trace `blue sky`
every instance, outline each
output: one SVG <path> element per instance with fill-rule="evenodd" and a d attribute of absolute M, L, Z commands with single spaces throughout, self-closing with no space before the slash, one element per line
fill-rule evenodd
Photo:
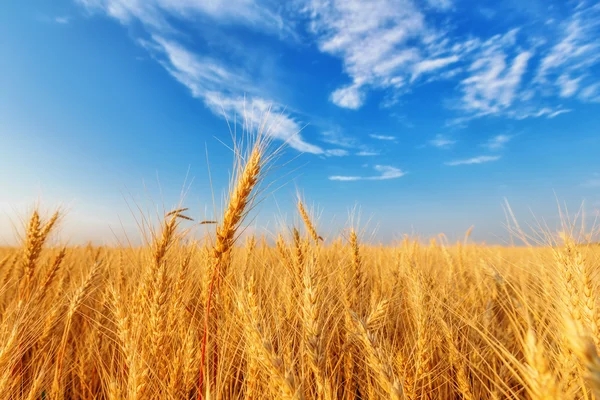
<path fill-rule="evenodd" d="M 186 177 L 194 179 L 185 201 L 197 218 L 214 213 L 207 162 L 207 153 L 218 210 L 232 165 L 231 138 L 227 122 L 244 113 L 255 122 L 269 106 L 277 128 L 272 131 L 274 143 L 288 143 L 271 178 L 279 188 L 261 206 L 254 223 L 272 232 L 281 221 L 291 225 L 296 189 L 318 206 L 322 232 L 333 235 L 346 225 L 349 210 L 358 204 L 370 239 L 388 241 L 408 232 L 427 236 L 443 232 L 454 238 L 475 224 L 474 239 L 501 243 L 506 237 L 502 204 L 505 197 L 524 221 L 531 220 L 529 209 L 556 226 L 556 197 L 575 209 L 585 200 L 591 218 L 600 206 L 600 134 L 600 4 L 595 2 L 418 0 L 294 0 L 289 2 L 241 0 L 58 0 L 51 2 L 37 0 L 4 4 L 0 16 L 0 208 L 3 224 L 38 199 L 48 208 L 61 202 L 70 209 L 65 229 L 72 243 L 86 238 L 110 242 L 116 232 L 136 230 L 125 199 L 146 204 L 163 200 L 167 208 L 176 203 Z M 2 228 L 0 241 L 10 241 L 11 229 Z"/>

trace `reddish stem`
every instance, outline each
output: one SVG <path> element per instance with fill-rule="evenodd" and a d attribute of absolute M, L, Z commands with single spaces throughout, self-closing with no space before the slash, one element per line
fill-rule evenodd
<path fill-rule="evenodd" d="M 210 315 L 214 287 L 216 283 L 219 269 L 219 265 L 217 265 L 213 273 L 209 287 L 208 293 L 207 297 L 208 297 L 206 306 L 204 322 L 202 342 L 201 353 L 199 376 L 199 381 L 198 394 L 197 399 L 202 400 L 203 396 L 202 388 L 204 379 L 204 371 L 206 350 L 208 333 L 209 313 Z"/>

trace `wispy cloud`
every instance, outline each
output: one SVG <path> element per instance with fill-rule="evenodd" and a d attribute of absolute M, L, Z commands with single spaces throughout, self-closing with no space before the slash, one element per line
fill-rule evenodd
<path fill-rule="evenodd" d="M 357 146 L 357 140 L 354 138 L 346 134 L 343 130 L 338 127 L 334 127 L 330 129 L 325 129 L 321 131 L 321 142 L 327 143 L 347 148 L 352 148 Z"/>
<path fill-rule="evenodd" d="M 278 6 L 268 0 L 218 0 L 209 2 L 181 0 L 75 0 L 91 12 L 102 12 L 127 25 L 135 21 L 141 22 L 150 35 L 151 40 L 138 40 L 172 76 L 189 89 L 193 97 L 200 99 L 216 115 L 231 118 L 235 115 L 243 116 L 256 126 L 267 112 L 272 120 L 269 131 L 271 137 L 285 141 L 291 147 L 299 151 L 326 156 L 344 156 L 350 153 L 345 149 L 325 149 L 318 145 L 307 142 L 300 132 L 305 125 L 294 116 L 270 94 L 271 90 L 263 90 L 255 73 L 247 70 L 245 64 L 233 62 L 222 54 L 192 51 L 182 44 L 181 40 L 186 34 L 177 30 L 173 24 L 177 19 L 189 21 L 204 21 L 207 17 L 215 20 L 213 26 L 244 25 L 258 31 L 276 34 L 279 38 L 296 39 L 296 33 L 282 16 Z M 352 139 L 340 134 L 324 136 L 324 142 L 343 147 L 353 147 Z"/>
<path fill-rule="evenodd" d="M 434 71 L 445 67 L 451 64 L 455 63 L 459 61 L 459 57 L 456 55 L 440 58 L 421 61 L 414 66 L 411 81 L 416 80 L 420 75 Z"/>
<path fill-rule="evenodd" d="M 586 7 L 582 1 L 574 13 L 559 24 L 560 38 L 542 59 L 536 75 L 536 82 L 550 82 L 558 76 L 556 82 L 559 87 L 565 82 L 560 82 L 560 77 L 566 74 L 573 76 L 580 76 L 592 66 L 600 61 L 600 4 L 596 4 Z"/>
<path fill-rule="evenodd" d="M 260 127 L 266 115 L 270 116 L 266 131 L 269 136 L 283 141 L 291 147 L 299 151 L 307 153 L 329 155 L 336 155 L 335 152 L 329 154 L 319 146 L 306 142 L 300 134 L 301 126 L 291 115 L 285 113 L 282 107 L 259 97 L 245 97 L 241 95 L 230 94 L 221 92 L 206 92 L 196 96 L 202 99 L 207 107 L 216 115 L 222 116 L 224 112 L 227 118 L 232 120 L 235 115 L 241 116 L 245 119 L 245 123 L 255 127 Z"/>
<path fill-rule="evenodd" d="M 357 181 L 365 179 L 364 177 L 356 176 L 344 176 L 336 175 L 334 176 L 329 176 L 329 180 L 338 181 Z"/>
<path fill-rule="evenodd" d="M 369 134 L 369 138 L 370 137 L 377 140 L 386 141 L 395 141 L 396 139 L 396 137 L 395 136 L 387 135 L 373 134 Z"/>
<path fill-rule="evenodd" d="M 371 156 L 376 156 L 380 155 L 380 153 L 373 151 L 363 150 L 365 151 L 360 151 L 355 154 L 358 156 L 368 157 Z"/>
<path fill-rule="evenodd" d="M 329 150 L 325 150 L 325 155 L 330 156 L 340 157 L 347 156 L 350 154 L 347 150 L 343 149 L 327 149 Z"/>
<path fill-rule="evenodd" d="M 445 165 L 450 166 L 469 165 L 486 163 L 496 161 L 502 157 L 498 155 L 494 156 L 481 155 L 483 156 L 479 156 L 467 159 L 456 160 L 445 163 Z"/>
<path fill-rule="evenodd" d="M 333 92 L 330 101 L 343 108 L 358 109 L 364 104 L 369 86 L 384 88 L 400 88 L 405 85 L 406 72 L 401 73 L 406 67 L 421 61 L 422 57 L 416 48 L 411 48 L 407 42 L 414 40 L 419 41 L 427 33 L 423 15 L 411 1 L 399 0 L 375 0 L 367 2 L 360 0 L 309 0 L 305 9 L 311 17 L 310 27 L 317 39 L 320 51 L 342 58 L 344 65 L 344 69 L 351 79 L 351 83 Z"/>
<path fill-rule="evenodd" d="M 551 119 L 554 118 L 559 115 L 571 112 L 573 110 L 569 109 L 561 109 L 554 111 L 547 114 L 547 117 Z"/>
<path fill-rule="evenodd" d="M 495 136 L 491 138 L 485 143 L 482 146 L 490 150 L 495 151 L 503 149 L 506 145 L 508 143 L 512 140 L 514 136 L 512 135 L 501 134 Z"/>
<path fill-rule="evenodd" d="M 522 108 L 518 108 L 506 111 L 502 114 L 506 117 L 517 120 L 521 120 L 544 117 L 548 119 L 552 119 L 560 115 L 572 112 L 572 109 L 566 109 L 559 106 L 554 108 L 548 107 L 544 107 L 540 108 L 529 105 L 523 105 Z M 446 126 L 465 126 L 470 121 L 488 114 L 482 113 L 480 114 L 474 114 L 456 118 L 447 121 Z"/>
<path fill-rule="evenodd" d="M 414 86 L 439 80 L 456 81 L 459 92 L 449 96 L 454 100 L 458 94 L 459 101 L 447 101 L 460 116 L 453 118 L 452 124 L 464 124 L 473 119 L 489 116 L 501 116 L 517 119 L 546 117 L 552 118 L 566 112 L 555 100 L 577 96 L 580 101 L 600 101 L 600 92 L 594 85 L 591 69 L 600 63 L 600 3 L 590 6 L 583 2 L 576 6 L 565 7 L 567 16 L 563 21 L 546 23 L 544 30 L 538 31 L 526 25 L 489 37 L 465 36 L 455 27 L 436 23 L 440 13 L 453 9 L 450 1 L 431 1 L 448 6 L 433 6 L 410 0 L 304 0 L 304 9 L 310 17 L 310 27 L 321 51 L 340 58 L 350 81 L 332 92 L 329 100 L 341 107 L 356 110 L 365 105 L 370 90 L 385 90 L 384 104 L 394 104 L 404 93 L 415 91 Z"/>
<path fill-rule="evenodd" d="M 207 16 L 223 22 L 250 26 L 258 30 L 288 35 L 294 33 L 285 21 L 267 2 L 243 0 L 214 0 L 208 1 L 178 0 L 74 0 L 91 11 L 99 11 L 107 14 L 125 24 L 137 19 L 151 29 L 166 33 L 174 29 L 168 18 L 173 17 L 190 20 L 200 16 Z"/>
<path fill-rule="evenodd" d="M 233 120 L 234 115 L 244 116 L 247 122 L 256 127 L 260 126 L 261 119 L 268 113 L 273 117 L 267 133 L 277 139 L 285 141 L 289 146 L 302 152 L 327 155 L 327 152 L 320 147 L 305 141 L 300 133 L 302 125 L 290 115 L 283 112 L 283 107 L 272 101 L 262 98 L 248 77 L 241 72 L 232 70 L 216 60 L 206 57 L 199 56 L 189 51 L 177 42 L 154 35 L 152 43 L 143 43 L 147 48 L 152 51 L 162 65 L 172 76 L 189 89 L 194 97 L 201 99 L 208 108 L 216 115 L 220 116 L 224 115 Z M 340 151 L 334 151 L 328 155 L 341 155 Z M 245 92 L 250 95 L 245 98 Z"/>
<path fill-rule="evenodd" d="M 566 98 L 574 95 L 578 91 L 579 84 L 582 79 L 582 77 L 575 78 L 571 79 L 568 74 L 563 74 L 558 77 L 557 84 L 560 88 L 560 97 Z"/>
<path fill-rule="evenodd" d="M 339 181 L 350 181 L 373 180 L 384 180 L 397 179 L 407 174 L 400 169 L 392 166 L 380 165 L 376 165 L 372 168 L 379 173 L 379 175 L 363 176 L 346 176 L 340 175 L 330 176 L 328 180 Z"/>
<path fill-rule="evenodd" d="M 479 115 L 496 113 L 512 104 L 533 53 L 524 49 L 510 59 L 504 50 L 506 46 L 514 46 L 517 30 L 493 37 L 486 41 L 475 38 L 462 38 L 443 28 L 432 24 L 425 11 L 411 0 L 376 0 L 365 2 L 358 0 L 310 0 L 306 8 L 310 14 L 312 31 L 316 36 L 321 51 L 341 58 L 346 72 L 351 79 L 351 83 L 334 91 L 331 96 L 331 101 L 340 107 L 358 109 L 364 104 L 369 88 L 385 89 L 401 94 L 423 75 L 431 75 L 427 82 L 439 79 L 452 79 L 462 72 L 463 110 Z M 437 11 L 448 10 L 449 7 L 436 7 Z M 444 1 L 435 1 L 440 4 L 451 3 Z"/>
<path fill-rule="evenodd" d="M 545 107 L 537 109 L 526 108 L 522 110 L 515 110 L 506 114 L 514 119 L 521 120 L 531 118 L 545 117 L 549 119 L 552 119 L 560 115 L 568 113 L 572 111 L 571 109 L 565 109 L 561 107 L 556 108 Z"/>
<path fill-rule="evenodd" d="M 590 102 L 600 102 L 600 82 L 596 83 L 588 86 L 581 90 L 581 92 L 579 96 L 582 100 Z"/>
<path fill-rule="evenodd" d="M 68 24 L 71 20 L 71 18 L 67 16 L 60 16 L 54 18 L 54 22 L 58 23 L 59 24 Z"/>
<path fill-rule="evenodd" d="M 451 147 L 455 144 L 456 144 L 456 140 L 451 139 L 441 134 L 437 134 L 434 139 L 428 140 L 428 144 L 434 147 L 443 149 L 447 149 Z"/>
<path fill-rule="evenodd" d="M 473 59 L 469 68 L 469 76 L 462 80 L 463 100 L 463 107 L 473 118 L 489 115 L 503 115 L 510 118 L 520 119 L 541 117 L 552 118 L 570 111 L 556 102 L 562 98 L 571 98 L 579 94 L 578 99 L 582 101 L 592 101 L 589 97 L 582 94 L 586 87 L 597 82 L 591 72 L 600 64 L 600 3 L 590 5 L 586 2 L 579 2 L 576 6 L 566 9 L 572 12 L 559 22 L 547 22 L 547 31 L 542 38 L 527 38 L 526 27 L 514 29 L 503 35 L 494 36 L 481 44 L 473 54 Z"/>
<path fill-rule="evenodd" d="M 462 108 L 468 112 L 480 115 L 498 114 L 511 106 L 516 96 L 529 61 L 532 56 L 531 51 L 521 51 L 510 60 L 506 53 L 506 48 L 515 45 L 517 30 L 513 30 L 502 36 L 494 37 L 483 44 L 477 58 L 469 65 L 469 76 L 461 81 L 461 85 L 463 93 L 462 102 Z"/>
<path fill-rule="evenodd" d="M 451 0 L 295 0 L 290 7 L 281 7 L 271 0 L 74 0 L 92 12 L 102 12 L 125 24 L 139 21 L 151 38 L 142 43 L 167 71 L 217 116 L 242 115 L 257 127 L 261 118 L 270 111 L 272 120 L 268 134 L 299 151 L 327 157 L 362 156 L 379 156 L 378 145 L 365 146 L 339 129 L 324 129 L 317 145 L 301 132 L 305 123 L 299 119 L 300 112 L 286 110 L 275 92 L 262 89 L 259 77 L 245 65 L 216 51 L 193 51 L 186 45 L 187 33 L 178 31 L 180 21 L 193 22 L 211 20 L 220 27 L 241 26 L 288 41 L 303 32 L 300 26 L 305 21 L 320 51 L 340 59 L 347 80 L 329 93 L 329 101 L 342 108 L 358 110 L 367 102 L 371 91 L 382 92 L 386 105 L 395 104 L 405 93 L 417 91 L 420 87 L 434 81 L 447 80 L 453 89 L 444 100 L 451 112 L 449 125 L 465 125 L 471 120 L 488 116 L 499 116 L 520 120 L 528 118 L 554 118 L 571 111 L 559 103 L 565 101 L 600 102 L 600 84 L 589 71 L 600 64 L 600 5 L 582 6 L 543 35 L 544 41 L 529 36 L 525 25 L 490 37 L 466 36 L 451 23 L 439 24 L 440 17 L 453 20 Z M 480 164 L 500 160 L 499 152 L 513 137 L 508 135 L 497 135 L 481 145 L 492 154 L 445 162 L 449 166 Z M 395 179 L 405 173 L 394 167 L 377 165 L 373 176 L 331 176 L 331 180 L 350 181 Z M 422 145 L 445 149 L 453 148 L 457 140 L 439 134 Z M 369 139 L 392 143 L 398 142 L 393 135 L 369 134 Z M 69 17 L 57 17 L 54 22 L 64 24 L 70 21 Z M 299 12 L 308 20 L 301 22 Z"/>
<path fill-rule="evenodd" d="M 351 85 L 338 89 L 331 93 L 330 99 L 333 103 L 341 107 L 355 110 L 360 108 L 364 101 L 364 93 L 362 93 L 358 85 Z"/>

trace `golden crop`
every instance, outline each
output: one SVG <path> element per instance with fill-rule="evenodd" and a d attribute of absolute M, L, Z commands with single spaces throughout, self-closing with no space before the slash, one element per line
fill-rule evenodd
<path fill-rule="evenodd" d="M 189 218 L 184 208 L 167 213 L 151 244 L 143 248 L 50 247 L 46 245 L 60 214 L 44 219 L 35 211 L 29 220 L 22 247 L 0 249 L 0 399 L 349 399 L 577 399 L 600 398 L 598 283 L 600 251 L 597 247 L 578 244 L 565 233 L 561 246 L 516 248 L 490 247 L 460 243 L 451 246 L 438 241 L 426 246 L 408 239 L 394 247 L 363 246 L 355 229 L 331 243 L 325 243 L 301 200 L 297 209 L 305 225 L 277 235 L 274 247 L 251 236 L 244 244 L 235 241 L 265 166 L 265 146 L 259 140 L 238 163 L 226 209 L 213 239 L 198 243 L 187 239 L 180 222 Z"/>

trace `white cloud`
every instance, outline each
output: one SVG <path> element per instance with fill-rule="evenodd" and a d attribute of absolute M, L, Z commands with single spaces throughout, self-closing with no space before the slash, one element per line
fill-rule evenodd
<path fill-rule="evenodd" d="M 380 153 L 373 151 L 368 151 L 364 150 L 356 153 L 357 156 L 369 157 L 370 156 L 376 156 L 380 155 Z"/>
<path fill-rule="evenodd" d="M 548 107 L 544 107 L 540 109 L 534 109 L 529 111 L 525 110 L 518 110 L 507 114 L 511 117 L 520 120 L 528 118 L 532 118 L 545 117 L 549 119 L 555 118 L 560 115 L 568 113 L 572 111 L 571 109 L 567 109 L 559 108 L 555 109 Z"/>
<path fill-rule="evenodd" d="M 199 15 L 205 15 L 223 22 L 248 25 L 260 30 L 282 33 L 290 33 L 291 31 L 280 15 L 273 11 L 272 5 L 267 1 L 235 0 L 212 0 L 208 1 L 200 0 L 74 0 L 92 11 L 101 11 L 125 24 L 132 20 L 137 19 L 150 28 L 161 31 L 169 31 L 173 29 L 168 17 L 176 17 L 184 19 L 193 19 Z"/>
<path fill-rule="evenodd" d="M 569 109 L 558 109 L 560 110 L 553 111 L 547 114 L 547 118 L 551 119 L 554 118 L 559 115 L 571 112 L 573 110 Z"/>
<path fill-rule="evenodd" d="M 370 137 L 377 140 L 388 141 L 395 141 L 397 137 L 389 135 L 370 134 L 369 133 L 369 138 Z"/>
<path fill-rule="evenodd" d="M 329 176 L 329 180 L 338 181 L 356 181 L 365 179 L 364 177 L 356 176 L 342 176 L 336 175 L 334 176 Z"/>
<path fill-rule="evenodd" d="M 600 27 L 600 4 L 596 4 L 590 7 L 579 7 L 571 16 L 561 23 L 562 37 L 542 59 L 537 74 L 537 80 L 544 81 L 554 72 L 572 72 L 586 68 L 596 63 L 600 60 L 600 39 L 598 30 Z"/>
<path fill-rule="evenodd" d="M 70 22 L 71 18 L 67 16 L 60 16 L 54 18 L 54 22 L 58 23 L 59 24 L 67 24 Z"/>
<path fill-rule="evenodd" d="M 335 127 L 321 131 L 321 141 L 327 143 L 342 147 L 349 148 L 356 147 L 357 143 L 356 139 L 353 138 L 347 135 L 338 127 Z"/>
<path fill-rule="evenodd" d="M 528 51 L 522 51 L 513 58 L 511 63 L 507 58 L 505 47 L 514 43 L 516 31 L 512 31 L 503 36 L 494 38 L 485 44 L 482 51 L 469 67 L 470 76 L 461 81 L 463 93 L 462 108 L 469 112 L 484 115 L 497 114 L 509 108 L 513 103 L 532 54 Z"/>
<path fill-rule="evenodd" d="M 339 157 L 344 156 L 348 156 L 349 154 L 350 153 L 346 150 L 342 149 L 328 149 L 330 150 L 325 150 L 325 154 L 329 156 L 335 156 Z"/>
<path fill-rule="evenodd" d="M 594 102 L 600 102 L 600 81 L 599 83 L 595 83 L 588 86 L 581 90 L 579 97 L 581 99 L 585 101 Z"/>
<path fill-rule="evenodd" d="M 552 102 L 552 96 L 572 97 L 588 86 L 589 69 L 600 62 L 600 5 L 570 7 L 571 13 L 561 22 L 544 25 L 543 33 L 535 32 L 527 25 L 487 38 L 462 35 L 459 30 L 447 24 L 439 24 L 435 13 L 452 8 L 451 1 L 435 0 L 420 2 L 413 0 L 300 0 L 305 4 L 304 11 L 310 16 L 310 27 L 321 51 L 340 58 L 351 82 L 331 92 L 330 101 L 341 107 L 356 110 L 364 105 L 370 90 L 385 90 L 383 105 L 392 105 L 418 81 L 426 84 L 438 80 L 458 80 L 461 99 L 458 105 L 454 101 L 452 107 L 463 115 L 456 119 L 462 122 L 487 116 L 502 116 L 519 119 L 537 117 L 551 118 L 564 112 Z M 577 98 L 583 101 L 600 98 L 589 90 Z"/>
<path fill-rule="evenodd" d="M 340 181 L 348 181 L 371 180 L 387 180 L 399 178 L 407 174 L 400 169 L 392 166 L 380 165 L 376 165 L 373 167 L 375 171 L 379 172 L 379 175 L 367 176 L 342 176 L 338 175 L 329 177 L 329 180 Z"/>
<path fill-rule="evenodd" d="M 509 109 L 519 97 L 523 78 L 534 54 L 533 49 L 526 50 L 517 45 L 518 29 L 514 29 L 503 35 L 496 35 L 485 41 L 478 38 L 453 36 L 453 32 L 438 24 L 434 27 L 425 12 L 411 0 L 374 0 L 367 2 L 359 0 L 306 0 L 311 20 L 311 30 L 315 35 L 321 51 L 338 57 L 342 60 L 344 71 L 351 79 L 351 83 L 335 90 L 329 99 L 338 106 L 355 110 L 364 105 L 367 93 L 371 88 L 388 90 L 387 99 L 396 99 L 402 94 L 421 76 L 426 76 L 425 83 L 443 79 L 455 79 L 461 77 L 462 103 L 460 108 L 472 117 L 499 114 Z M 452 3 L 444 1 L 432 1 L 438 5 L 437 9 L 448 9 Z"/>
<path fill-rule="evenodd" d="M 383 180 L 399 178 L 407 174 L 400 169 L 390 166 L 379 165 L 375 165 L 374 168 L 377 171 L 382 175 L 371 179 L 379 180 Z"/>
<path fill-rule="evenodd" d="M 139 20 L 149 33 L 165 37 L 186 37 L 188 32 L 179 31 L 179 20 L 211 26 L 242 26 L 275 35 L 282 39 L 298 38 L 302 35 L 301 22 L 305 22 L 320 51 L 340 59 L 347 81 L 331 91 L 328 99 L 339 107 L 355 110 L 362 108 L 369 98 L 382 98 L 381 106 L 393 106 L 406 93 L 414 91 L 417 86 L 440 80 L 449 80 L 457 90 L 442 101 L 459 114 L 450 122 L 465 124 L 471 120 L 488 116 L 501 116 L 518 119 L 541 117 L 552 118 L 568 111 L 553 102 L 558 96 L 589 102 L 600 101 L 600 90 L 592 80 L 591 68 L 596 68 L 600 62 L 600 4 L 589 6 L 584 3 L 577 7 L 565 6 L 567 17 L 561 21 L 559 15 L 553 15 L 557 22 L 541 26 L 540 31 L 534 31 L 529 24 L 488 38 L 475 36 L 458 28 L 464 21 L 452 13 L 452 0 L 296 0 L 286 7 L 274 0 L 74 0 L 91 11 L 100 11 L 126 24 Z M 245 93 L 262 98 L 273 97 L 256 90 L 260 78 L 251 73 L 245 74 L 215 59 L 196 55 L 199 60 L 194 70 L 197 76 L 173 66 L 169 72 L 193 90 L 228 80 L 223 74 L 228 74 L 240 86 L 228 85 L 223 90 L 218 86 L 211 89 L 227 97 Z M 383 96 L 369 96 L 371 91 L 381 91 Z M 497 10 L 474 9 L 489 14 Z M 183 66 L 191 60 L 178 60 Z"/>
<path fill-rule="evenodd" d="M 499 150 L 504 148 L 506 144 L 512 140 L 513 136 L 509 135 L 501 134 L 493 137 L 488 140 L 489 141 L 482 145 L 490 150 L 494 151 Z"/>
<path fill-rule="evenodd" d="M 520 108 L 508 110 L 502 114 L 506 117 L 518 120 L 522 120 L 530 118 L 535 118 L 546 117 L 547 119 L 551 119 L 563 114 L 571 112 L 571 109 L 565 109 L 560 106 L 558 108 L 544 107 L 540 108 L 529 105 L 522 105 L 522 107 Z M 465 126 L 468 121 L 478 118 L 488 114 L 479 113 L 481 114 L 473 114 L 452 119 L 446 122 L 446 126 Z"/>
<path fill-rule="evenodd" d="M 300 151 L 328 156 L 339 156 L 348 155 L 347 151 L 340 149 L 327 150 L 306 141 L 300 133 L 303 125 L 298 121 L 280 104 L 259 87 L 260 80 L 243 68 L 238 68 L 223 59 L 193 52 L 184 47 L 180 41 L 171 38 L 185 36 L 186 32 L 176 30 L 171 22 L 176 18 L 203 23 L 207 17 L 214 19 L 212 25 L 244 25 L 260 31 L 279 34 L 280 38 L 295 38 L 296 34 L 283 19 L 277 10 L 280 6 L 277 2 L 269 0 L 217 0 L 213 1 L 195 0 L 74 0 L 91 11 L 102 12 L 128 25 L 135 20 L 140 21 L 150 33 L 152 40 L 138 40 L 173 77 L 188 88 L 193 96 L 202 100 L 207 107 L 216 115 L 231 118 L 235 115 L 242 115 L 256 126 L 264 115 L 269 113 L 272 123 L 270 129 L 270 136 L 284 141 L 291 147 Z"/>
<path fill-rule="evenodd" d="M 241 92 L 245 92 L 254 91 L 253 85 L 249 78 L 245 77 L 241 71 L 235 71 L 219 62 L 218 60 L 207 57 L 200 56 L 188 50 L 179 43 L 175 41 L 166 39 L 155 34 L 153 37 L 154 43 L 143 42 L 144 46 L 150 50 L 157 50 L 166 56 L 166 60 L 160 60 L 161 64 L 179 81 L 190 89 L 192 93 L 195 97 L 203 97 L 204 93 L 211 92 L 234 90 Z"/>
<path fill-rule="evenodd" d="M 411 81 L 413 81 L 418 78 L 421 74 L 437 70 L 451 64 L 455 63 L 459 61 L 459 57 L 455 55 L 447 57 L 425 60 L 420 62 L 414 66 Z"/>
<path fill-rule="evenodd" d="M 447 149 L 454 145 L 457 141 L 448 138 L 441 134 L 437 134 L 434 139 L 429 140 L 428 143 L 430 145 L 439 148 Z"/>
<path fill-rule="evenodd" d="M 410 66 L 421 59 L 419 48 L 407 45 L 411 41 L 420 41 L 428 32 L 425 25 L 424 16 L 410 0 L 374 0 L 366 2 L 359 0 L 309 0 L 305 9 L 311 17 L 311 30 L 316 36 L 320 51 L 342 58 L 345 71 L 351 79 L 351 84 L 333 92 L 331 99 L 334 103 L 342 107 L 357 109 L 364 103 L 365 92 L 369 86 L 384 88 L 401 88 L 404 84 L 407 73 L 411 70 Z"/>
<path fill-rule="evenodd" d="M 483 155 L 485 156 L 479 156 L 467 159 L 457 160 L 446 162 L 445 165 L 451 166 L 468 165 L 479 164 L 496 161 L 500 159 L 502 157 L 498 155 L 496 156 L 487 156 Z"/>
<path fill-rule="evenodd" d="M 244 116 L 247 123 L 255 127 L 259 127 L 263 118 L 269 113 L 270 119 L 268 133 L 271 137 L 285 141 L 291 147 L 303 152 L 317 154 L 325 154 L 324 150 L 318 146 L 306 142 L 300 134 L 301 126 L 291 115 L 285 113 L 282 107 L 272 101 L 261 98 L 249 80 L 239 72 L 234 72 L 215 60 L 192 53 L 176 42 L 154 35 L 152 44 L 145 43 L 145 46 L 159 55 L 161 63 L 174 78 L 189 88 L 193 96 L 203 100 L 204 104 L 216 115 L 224 115 L 229 119 L 233 119 L 234 115 Z M 245 93 L 250 93 L 249 97 L 245 98 Z"/>
<path fill-rule="evenodd" d="M 557 79 L 557 84 L 560 88 L 560 96 L 564 98 L 573 96 L 576 92 L 578 88 L 580 82 L 582 78 L 581 77 L 572 79 L 571 80 L 568 74 L 563 74 Z"/>
<path fill-rule="evenodd" d="M 556 85 L 561 97 L 572 97 L 585 79 L 582 78 L 590 69 L 600 63 L 600 3 L 587 7 L 582 1 L 574 13 L 559 24 L 560 33 L 559 39 L 542 58 L 534 81 L 541 85 Z M 572 80 L 570 76 L 580 76 Z M 587 101 L 584 95 L 580 100 Z"/>
<path fill-rule="evenodd" d="M 364 101 L 364 93 L 362 93 L 357 85 L 351 85 L 346 87 L 340 88 L 331 93 L 330 99 L 333 103 L 341 107 L 355 110 L 361 107 Z"/>
<path fill-rule="evenodd" d="M 243 123 L 248 123 L 255 127 L 259 127 L 263 123 L 263 119 L 267 114 L 270 116 L 266 131 L 269 136 L 283 141 L 292 148 L 302 152 L 316 154 L 325 154 L 324 150 L 318 146 L 306 142 L 300 134 L 301 126 L 293 117 L 285 113 L 282 107 L 271 102 L 258 97 L 245 98 L 243 95 L 231 95 L 215 92 L 207 92 L 202 97 L 207 107 L 217 115 L 222 115 L 223 110 L 230 121 L 234 115 L 243 116 L 246 121 Z"/>

